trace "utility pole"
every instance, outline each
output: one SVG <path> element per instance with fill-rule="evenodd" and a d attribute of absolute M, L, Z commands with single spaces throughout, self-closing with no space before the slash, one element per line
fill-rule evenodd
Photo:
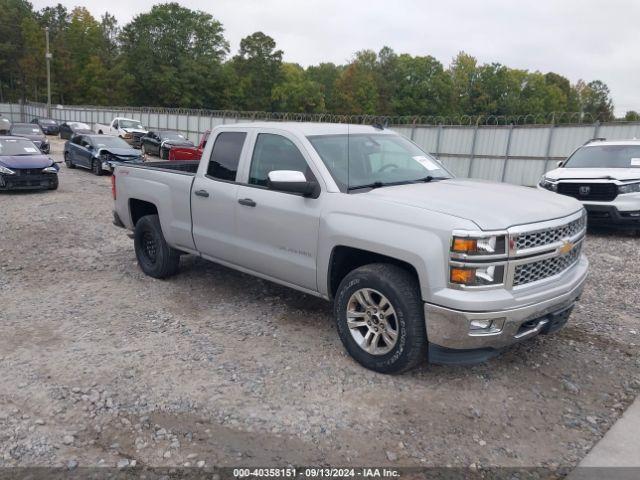
<path fill-rule="evenodd" d="M 47 116 L 51 118 L 51 94 L 50 71 L 50 63 L 52 56 L 49 50 L 49 27 L 45 27 L 46 41 L 46 56 L 47 82 Z"/>

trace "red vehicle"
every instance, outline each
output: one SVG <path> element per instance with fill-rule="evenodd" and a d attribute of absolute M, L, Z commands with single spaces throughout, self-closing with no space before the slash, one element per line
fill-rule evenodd
<path fill-rule="evenodd" d="M 210 130 L 207 130 L 203 135 L 199 144 L 197 147 L 174 147 L 170 149 L 168 157 L 168 161 L 178 161 L 195 160 L 199 160 L 205 147 L 210 134 Z"/>

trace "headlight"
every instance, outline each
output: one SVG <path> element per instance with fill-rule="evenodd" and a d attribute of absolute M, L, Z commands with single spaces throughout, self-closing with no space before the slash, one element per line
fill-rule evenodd
<path fill-rule="evenodd" d="M 12 175 L 16 173 L 12 170 L 3 166 L 0 166 L 0 173 L 10 175 Z"/>
<path fill-rule="evenodd" d="M 619 185 L 618 188 L 618 193 L 621 194 L 632 193 L 636 193 L 640 192 L 640 183 L 632 183 L 624 185 Z"/>
<path fill-rule="evenodd" d="M 543 175 L 540 179 L 539 184 L 542 188 L 552 191 L 557 192 L 558 186 L 556 182 L 551 181 L 548 179 Z"/>
<path fill-rule="evenodd" d="M 491 265 L 483 266 L 479 265 L 471 266 L 467 265 L 463 266 L 450 265 L 450 283 L 470 287 L 479 287 L 484 286 L 499 285 L 504 282 L 504 265 Z"/>
<path fill-rule="evenodd" d="M 44 168 L 42 170 L 43 173 L 50 173 L 57 174 L 58 170 L 53 166 L 48 167 Z"/>
<path fill-rule="evenodd" d="M 451 251 L 454 256 L 469 256 L 492 255 L 506 255 L 507 240 L 506 235 L 492 235 L 484 236 L 472 234 L 467 235 L 454 233 L 451 243 Z"/>

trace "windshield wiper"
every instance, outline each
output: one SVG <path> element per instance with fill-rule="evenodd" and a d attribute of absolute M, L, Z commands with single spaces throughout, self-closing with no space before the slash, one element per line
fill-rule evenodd
<path fill-rule="evenodd" d="M 413 180 L 412 183 L 428 183 L 432 181 L 449 179 L 449 177 L 445 177 L 431 176 L 430 175 L 419 179 Z"/>
<path fill-rule="evenodd" d="M 392 184 L 387 184 L 379 181 L 368 184 L 364 184 L 362 185 L 352 186 L 348 187 L 348 191 L 359 189 L 363 189 L 368 188 L 372 189 L 377 188 L 383 187 L 389 185 L 394 185 Z"/>

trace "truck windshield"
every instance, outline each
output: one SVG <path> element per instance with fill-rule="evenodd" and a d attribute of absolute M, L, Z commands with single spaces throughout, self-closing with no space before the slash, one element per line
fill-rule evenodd
<path fill-rule="evenodd" d="M 133 120 L 120 120 L 119 122 L 119 126 L 120 128 L 124 128 L 137 129 L 144 130 L 144 128 L 140 122 Z"/>
<path fill-rule="evenodd" d="M 435 158 L 419 149 L 415 144 L 398 135 L 384 134 L 336 134 L 334 135 L 316 135 L 307 137 L 332 175 L 341 191 L 353 190 L 451 178 L 452 176 Z"/>
<path fill-rule="evenodd" d="M 640 167 L 640 145 L 601 145 L 599 146 L 589 146 L 578 149 L 567 161 L 564 166 L 566 168 L 636 168 Z"/>

